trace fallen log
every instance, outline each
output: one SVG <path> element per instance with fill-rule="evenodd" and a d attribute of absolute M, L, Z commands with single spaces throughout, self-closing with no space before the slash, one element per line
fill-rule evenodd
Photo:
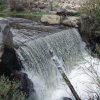
<path fill-rule="evenodd" d="M 59 71 L 61 75 L 65 81 L 72 93 L 76 100 L 81 100 L 79 96 L 71 83 L 67 76 L 62 68 L 62 64 L 58 57 L 55 55 L 54 55 L 52 50 L 49 50 L 49 52 L 52 58 L 51 58 Z"/>
<path fill-rule="evenodd" d="M 62 76 L 66 83 L 70 89 L 72 93 L 76 99 L 77 100 L 81 100 L 74 88 L 70 81 L 64 72 L 61 68 L 58 68 L 59 72 L 61 69 L 63 73 L 61 73 Z"/>

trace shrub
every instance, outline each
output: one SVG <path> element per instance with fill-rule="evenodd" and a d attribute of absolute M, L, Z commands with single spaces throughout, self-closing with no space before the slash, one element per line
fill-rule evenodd
<path fill-rule="evenodd" d="M 94 20 L 95 21 L 100 23 L 100 0 L 86 0 L 86 2 L 82 5 L 81 10 L 80 10 L 82 14 L 84 13 L 85 14 L 92 17 Z"/>
<path fill-rule="evenodd" d="M 1 76 L 0 79 L 0 100 L 25 100 L 25 97 L 23 93 L 18 90 L 19 84 L 20 83 L 14 80 L 15 81 L 11 81 L 7 78 L 3 76 Z"/>

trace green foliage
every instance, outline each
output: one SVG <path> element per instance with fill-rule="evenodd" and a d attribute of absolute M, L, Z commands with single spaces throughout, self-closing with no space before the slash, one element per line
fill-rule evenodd
<path fill-rule="evenodd" d="M 23 93 L 19 91 L 18 92 L 19 82 L 15 81 L 11 81 L 7 78 L 3 76 L 1 77 L 0 78 L 0 100 L 25 100 L 25 97 Z"/>
<path fill-rule="evenodd" d="M 100 22 L 100 0 L 86 0 L 86 1 L 82 6 L 80 10 L 81 15 L 82 14 L 85 14 L 92 17 L 94 20 L 95 21 Z"/>
<path fill-rule="evenodd" d="M 0 4 L 0 11 L 2 11 L 6 9 L 6 5 L 2 4 Z"/>

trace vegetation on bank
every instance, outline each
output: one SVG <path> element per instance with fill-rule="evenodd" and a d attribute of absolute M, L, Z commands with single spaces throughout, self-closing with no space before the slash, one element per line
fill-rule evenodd
<path fill-rule="evenodd" d="M 87 29 L 87 33 L 86 33 L 89 39 L 89 41 L 92 47 L 94 53 L 100 57 L 100 26 L 99 28 L 100 24 L 100 0 L 86 0 L 86 2 L 84 3 L 80 9 L 80 16 L 84 15 L 88 16 L 88 20 L 86 21 L 88 26 L 85 27 L 89 27 L 85 29 Z"/>
<path fill-rule="evenodd" d="M 18 90 L 20 82 L 14 81 L 16 80 L 10 81 L 7 77 L 1 76 L 0 79 L 0 100 L 25 100 L 25 96 L 22 92 Z"/>
<path fill-rule="evenodd" d="M 86 0 L 86 1 L 81 8 L 80 12 L 81 10 L 81 14 L 85 14 L 92 17 L 94 22 L 100 23 L 100 0 Z"/>

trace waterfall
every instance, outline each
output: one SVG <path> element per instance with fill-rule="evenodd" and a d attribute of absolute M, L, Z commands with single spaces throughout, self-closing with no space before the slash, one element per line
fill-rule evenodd
<path fill-rule="evenodd" d="M 14 41 L 15 45 L 19 45 L 19 47 L 20 48 L 16 49 L 17 53 L 18 54 L 25 69 L 25 71 L 28 75 L 31 80 L 33 81 L 35 90 L 36 90 L 37 100 L 59 100 L 55 97 L 58 95 L 59 99 L 60 100 L 62 100 L 62 97 L 67 96 L 66 89 L 67 88 L 68 88 L 65 83 L 55 65 L 51 59 L 51 57 L 49 51 L 51 49 L 54 51 L 55 55 L 59 58 L 62 63 L 64 69 L 67 75 L 74 69 L 73 65 L 78 62 L 81 58 L 81 46 L 82 42 L 79 34 L 77 30 L 78 29 L 72 29 L 64 30 L 60 32 L 43 37 L 37 38 L 38 39 L 27 38 L 27 36 L 21 36 L 22 35 L 18 34 L 20 36 L 15 36 L 14 39 Z M 18 37 L 22 37 L 23 38 L 22 40 Z M 21 46 L 18 44 L 22 44 Z M 58 94 L 56 95 L 55 93 L 56 93 Z M 58 91 L 56 92 L 54 91 Z"/>

